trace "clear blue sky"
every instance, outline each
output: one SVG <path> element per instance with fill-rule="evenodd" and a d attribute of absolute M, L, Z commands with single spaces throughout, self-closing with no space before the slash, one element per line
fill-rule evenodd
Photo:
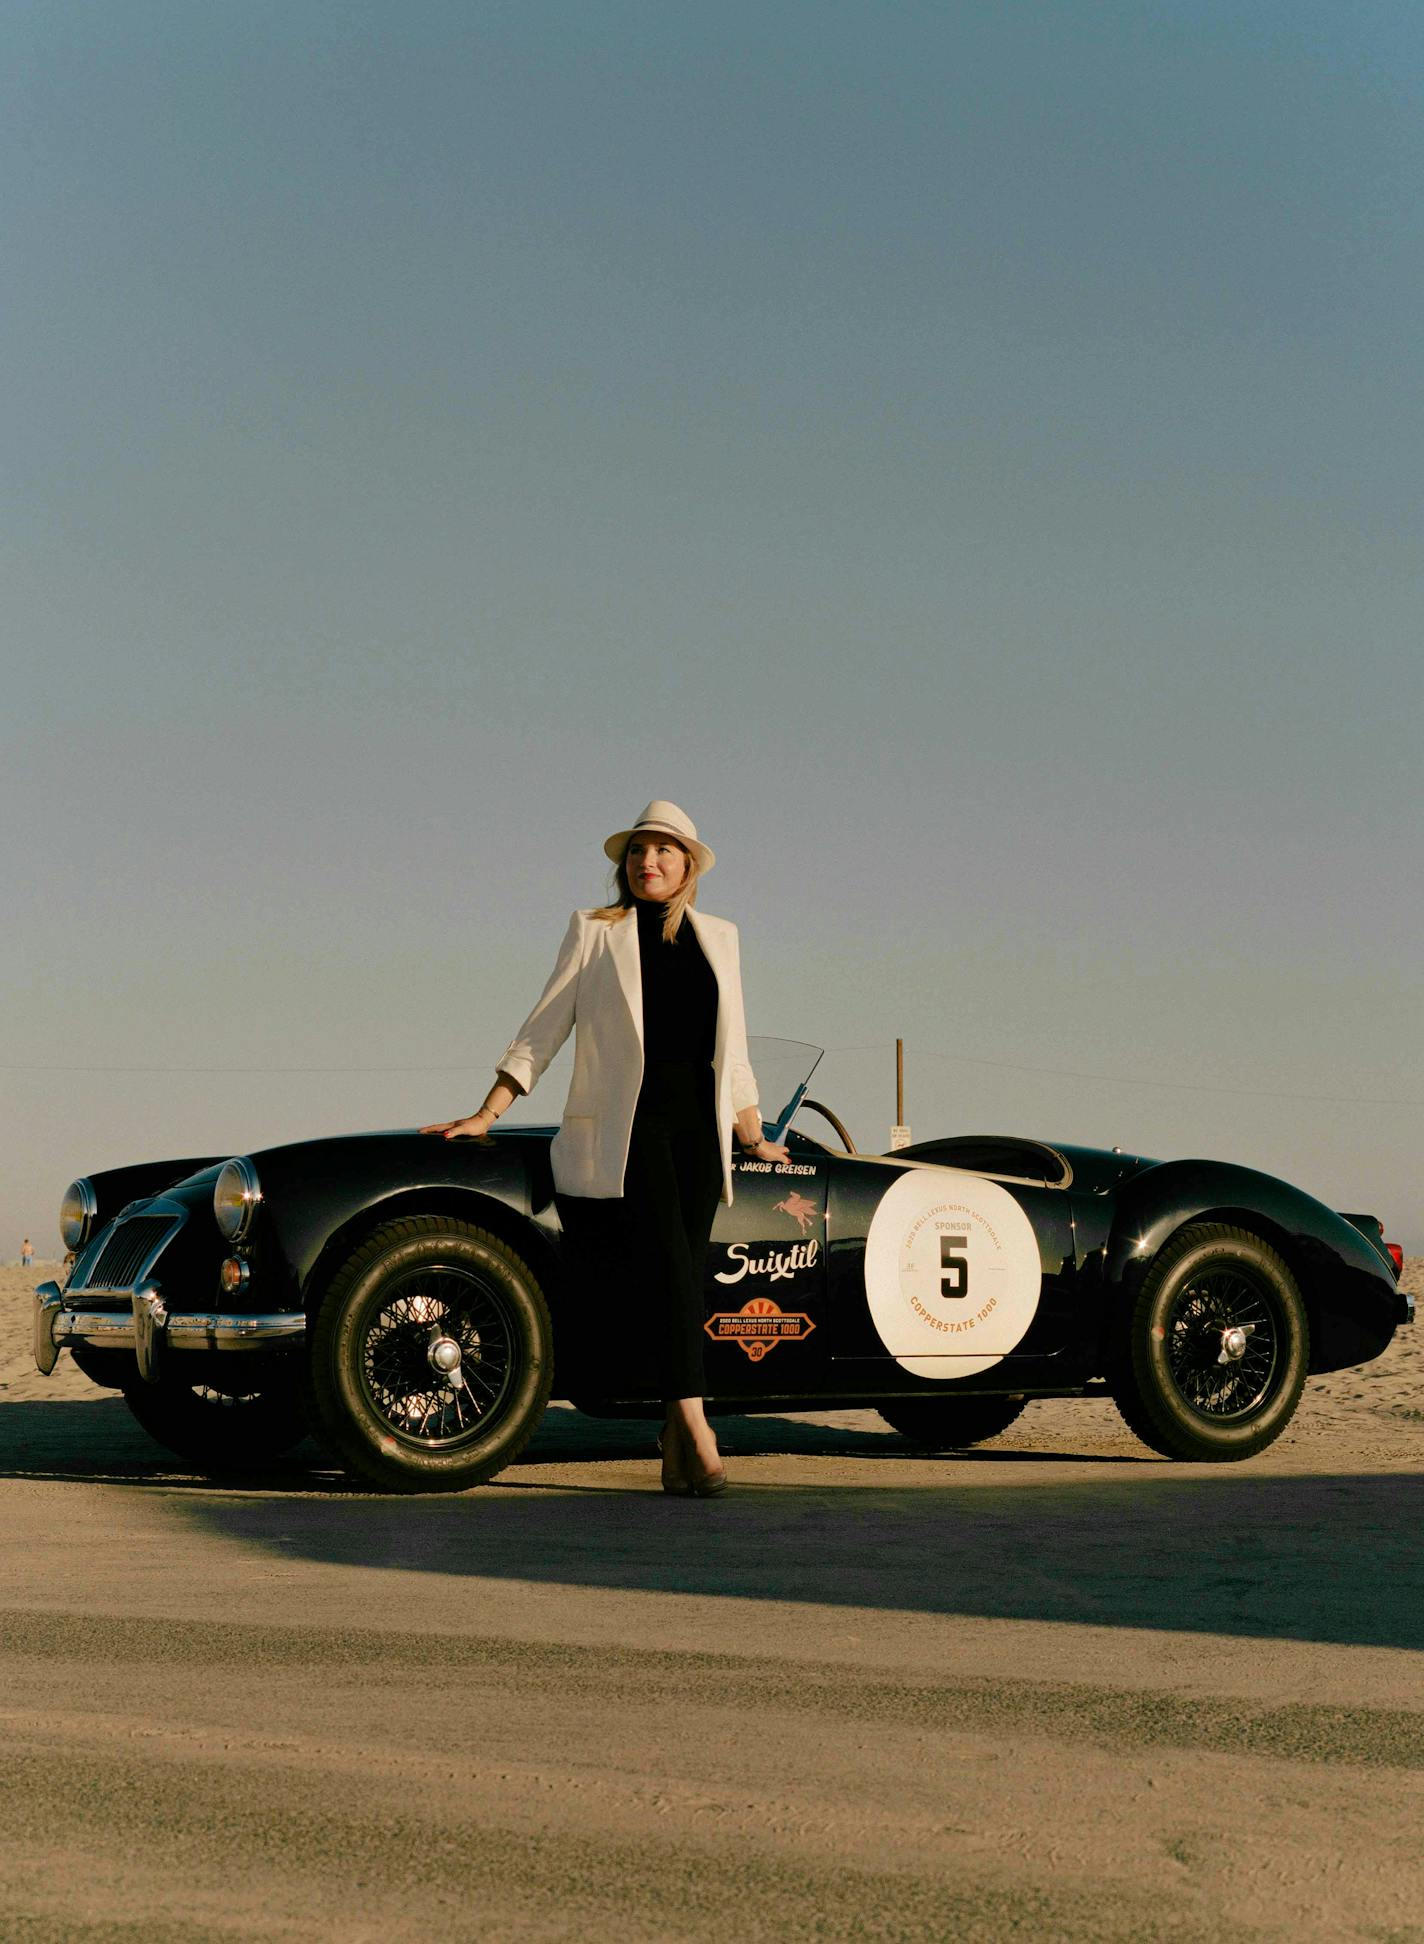
<path fill-rule="evenodd" d="M 0 8 L 0 174 L 6 187 L 3 986 L 0 1256 L 53 1248 L 57 1196 L 79 1170 L 468 1112 L 546 973 L 569 910 L 603 895 L 602 837 L 658 794 L 683 802 L 720 854 L 703 903 L 740 922 L 751 1029 L 838 1047 L 817 1084 L 867 1146 L 884 1146 L 893 1112 L 893 1038 L 904 1035 L 914 1133 L 984 1129 L 1239 1159 L 1287 1176 L 1424 1249 L 1420 726 L 1424 17 L 1415 5 L 636 5 L 14 0 Z M 557 1118 L 553 1077 L 522 1112 Z"/>

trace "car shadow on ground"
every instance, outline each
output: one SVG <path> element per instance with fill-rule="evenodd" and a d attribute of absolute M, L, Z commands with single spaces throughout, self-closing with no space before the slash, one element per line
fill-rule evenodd
<path fill-rule="evenodd" d="M 359 1506 L 253 1496 L 186 1495 L 180 1514 L 207 1531 L 279 1554 L 353 1566 L 477 1578 L 1118 1627 L 1424 1649 L 1424 1562 L 1416 1540 L 1424 1487 L 1410 1474 L 1271 1475 L 1159 1466 L 1057 1480 L 982 1471 L 950 1458 L 943 1483 L 854 1483 L 740 1484 L 722 1500 L 692 1501 L 641 1493 L 527 1490 L 518 1475 L 464 1498 L 360 1501 Z"/>
<path fill-rule="evenodd" d="M 478 1579 L 970 1616 L 1424 1649 L 1424 1557 L 1416 1541 L 1424 1484 L 1414 1473 L 1288 1474 L 1119 1460 L 1045 1475 L 1046 1453 L 959 1453 L 938 1462 L 860 1467 L 860 1461 L 909 1457 L 909 1447 L 896 1437 L 782 1420 L 724 1421 L 728 1454 L 761 1450 L 856 1459 L 856 1475 L 759 1483 L 753 1474 L 722 1500 L 686 1501 L 658 1493 L 647 1424 L 585 1421 L 555 1410 L 527 1460 L 478 1493 L 424 1498 L 380 1498 L 329 1470 L 319 1454 L 240 1482 L 204 1480 L 153 1450 L 118 1401 L 14 1405 L 0 1410 L 0 1476 L 104 1480 L 164 1487 L 174 1516 L 225 1541 L 323 1565 Z M 589 1458 L 617 1466 L 616 1488 L 539 1476 L 538 1465 Z M 68 1452 L 44 1453 L 64 1427 Z M 28 1422 L 32 1455 L 15 1448 Z"/>
<path fill-rule="evenodd" d="M 274 1465 L 208 1477 L 152 1441 L 116 1395 L 99 1395 L 92 1398 L 19 1401 L 0 1405 L 0 1478 L 63 1479 L 212 1487 L 215 1483 L 259 1482 L 268 1490 L 370 1495 L 371 1488 L 345 1473 L 311 1440 Z M 795 1456 L 901 1461 L 918 1449 L 888 1427 L 862 1428 L 873 1413 L 842 1414 L 861 1422 L 815 1422 L 788 1416 L 718 1416 L 715 1424 L 721 1447 L 730 1457 Z M 656 1420 L 592 1418 L 563 1403 L 552 1404 L 527 1448 L 501 1480 L 506 1484 L 523 1469 L 554 1464 L 656 1465 Z M 954 1454 L 955 1462 L 1112 1464 L 1159 1463 L 1150 1453 L 1084 1454 L 1049 1449 L 1007 1450 L 991 1445 Z"/>

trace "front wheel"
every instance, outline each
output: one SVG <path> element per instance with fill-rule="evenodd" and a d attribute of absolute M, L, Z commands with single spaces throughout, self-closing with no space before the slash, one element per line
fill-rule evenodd
<path fill-rule="evenodd" d="M 1258 1236 L 1231 1226 L 1202 1223 L 1184 1229 L 1166 1245 L 1149 1272 L 1128 1320 L 1125 1340 L 1118 1345 L 1113 1389 L 1122 1417 L 1141 1440 L 1167 1457 L 1208 1462 L 1240 1460 L 1261 1451 L 1282 1432 L 1295 1410 L 1306 1378 L 1309 1352 L 1308 1322 L 1299 1290 L 1283 1259 Z"/>
<path fill-rule="evenodd" d="M 885 1421 L 920 1448 L 935 1451 L 967 1448 L 994 1438 L 1014 1423 L 1025 1408 L 1025 1398 L 992 1396 L 949 1398 L 903 1398 L 877 1407 Z"/>
<path fill-rule="evenodd" d="M 406 1493 L 458 1491 L 483 1483 L 515 1459 L 533 1433 L 547 1404 L 553 1376 L 552 1325 L 543 1294 L 524 1260 L 497 1236 L 455 1218 L 429 1215 L 391 1222 L 371 1235 L 336 1272 L 321 1299 L 309 1332 L 308 1388 L 313 1421 L 322 1439 L 351 1470 L 383 1489 Z"/>
<path fill-rule="evenodd" d="M 267 1369 L 248 1356 L 236 1355 L 224 1359 L 219 1369 L 209 1362 L 201 1374 L 184 1372 L 181 1353 L 175 1354 L 155 1385 L 134 1376 L 132 1357 L 128 1359 L 129 1373 L 121 1388 L 130 1412 L 149 1435 L 174 1453 L 208 1470 L 240 1470 L 268 1465 L 300 1443 L 308 1431 L 293 1364 Z"/>

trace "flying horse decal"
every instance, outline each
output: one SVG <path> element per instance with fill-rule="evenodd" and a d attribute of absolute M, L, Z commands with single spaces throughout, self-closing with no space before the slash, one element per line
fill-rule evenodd
<path fill-rule="evenodd" d="M 800 1230 L 803 1235 L 817 1211 L 813 1202 L 798 1192 L 792 1191 L 784 1200 L 774 1205 L 775 1212 L 785 1212 L 797 1221 Z"/>

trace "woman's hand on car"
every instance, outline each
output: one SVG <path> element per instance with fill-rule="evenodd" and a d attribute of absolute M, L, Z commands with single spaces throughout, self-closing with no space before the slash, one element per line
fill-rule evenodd
<path fill-rule="evenodd" d="M 751 1146 L 743 1146 L 742 1153 L 747 1157 L 769 1162 L 786 1162 L 789 1158 L 789 1148 L 784 1144 L 770 1142 L 764 1138 Z"/>
<path fill-rule="evenodd" d="M 447 1139 L 463 1136 L 484 1137 L 497 1117 L 484 1108 L 471 1116 L 445 1123 L 439 1123 L 423 1126 L 418 1130 L 424 1134 L 441 1134 Z"/>
<path fill-rule="evenodd" d="M 505 1110 L 525 1089 L 512 1077 L 500 1070 L 485 1102 L 473 1115 L 450 1122 L 429 1124 L 420 1128 L 420 1133 L 441 1134 L 446 1138 L 465 1137 L 483 1138 Z"/>

